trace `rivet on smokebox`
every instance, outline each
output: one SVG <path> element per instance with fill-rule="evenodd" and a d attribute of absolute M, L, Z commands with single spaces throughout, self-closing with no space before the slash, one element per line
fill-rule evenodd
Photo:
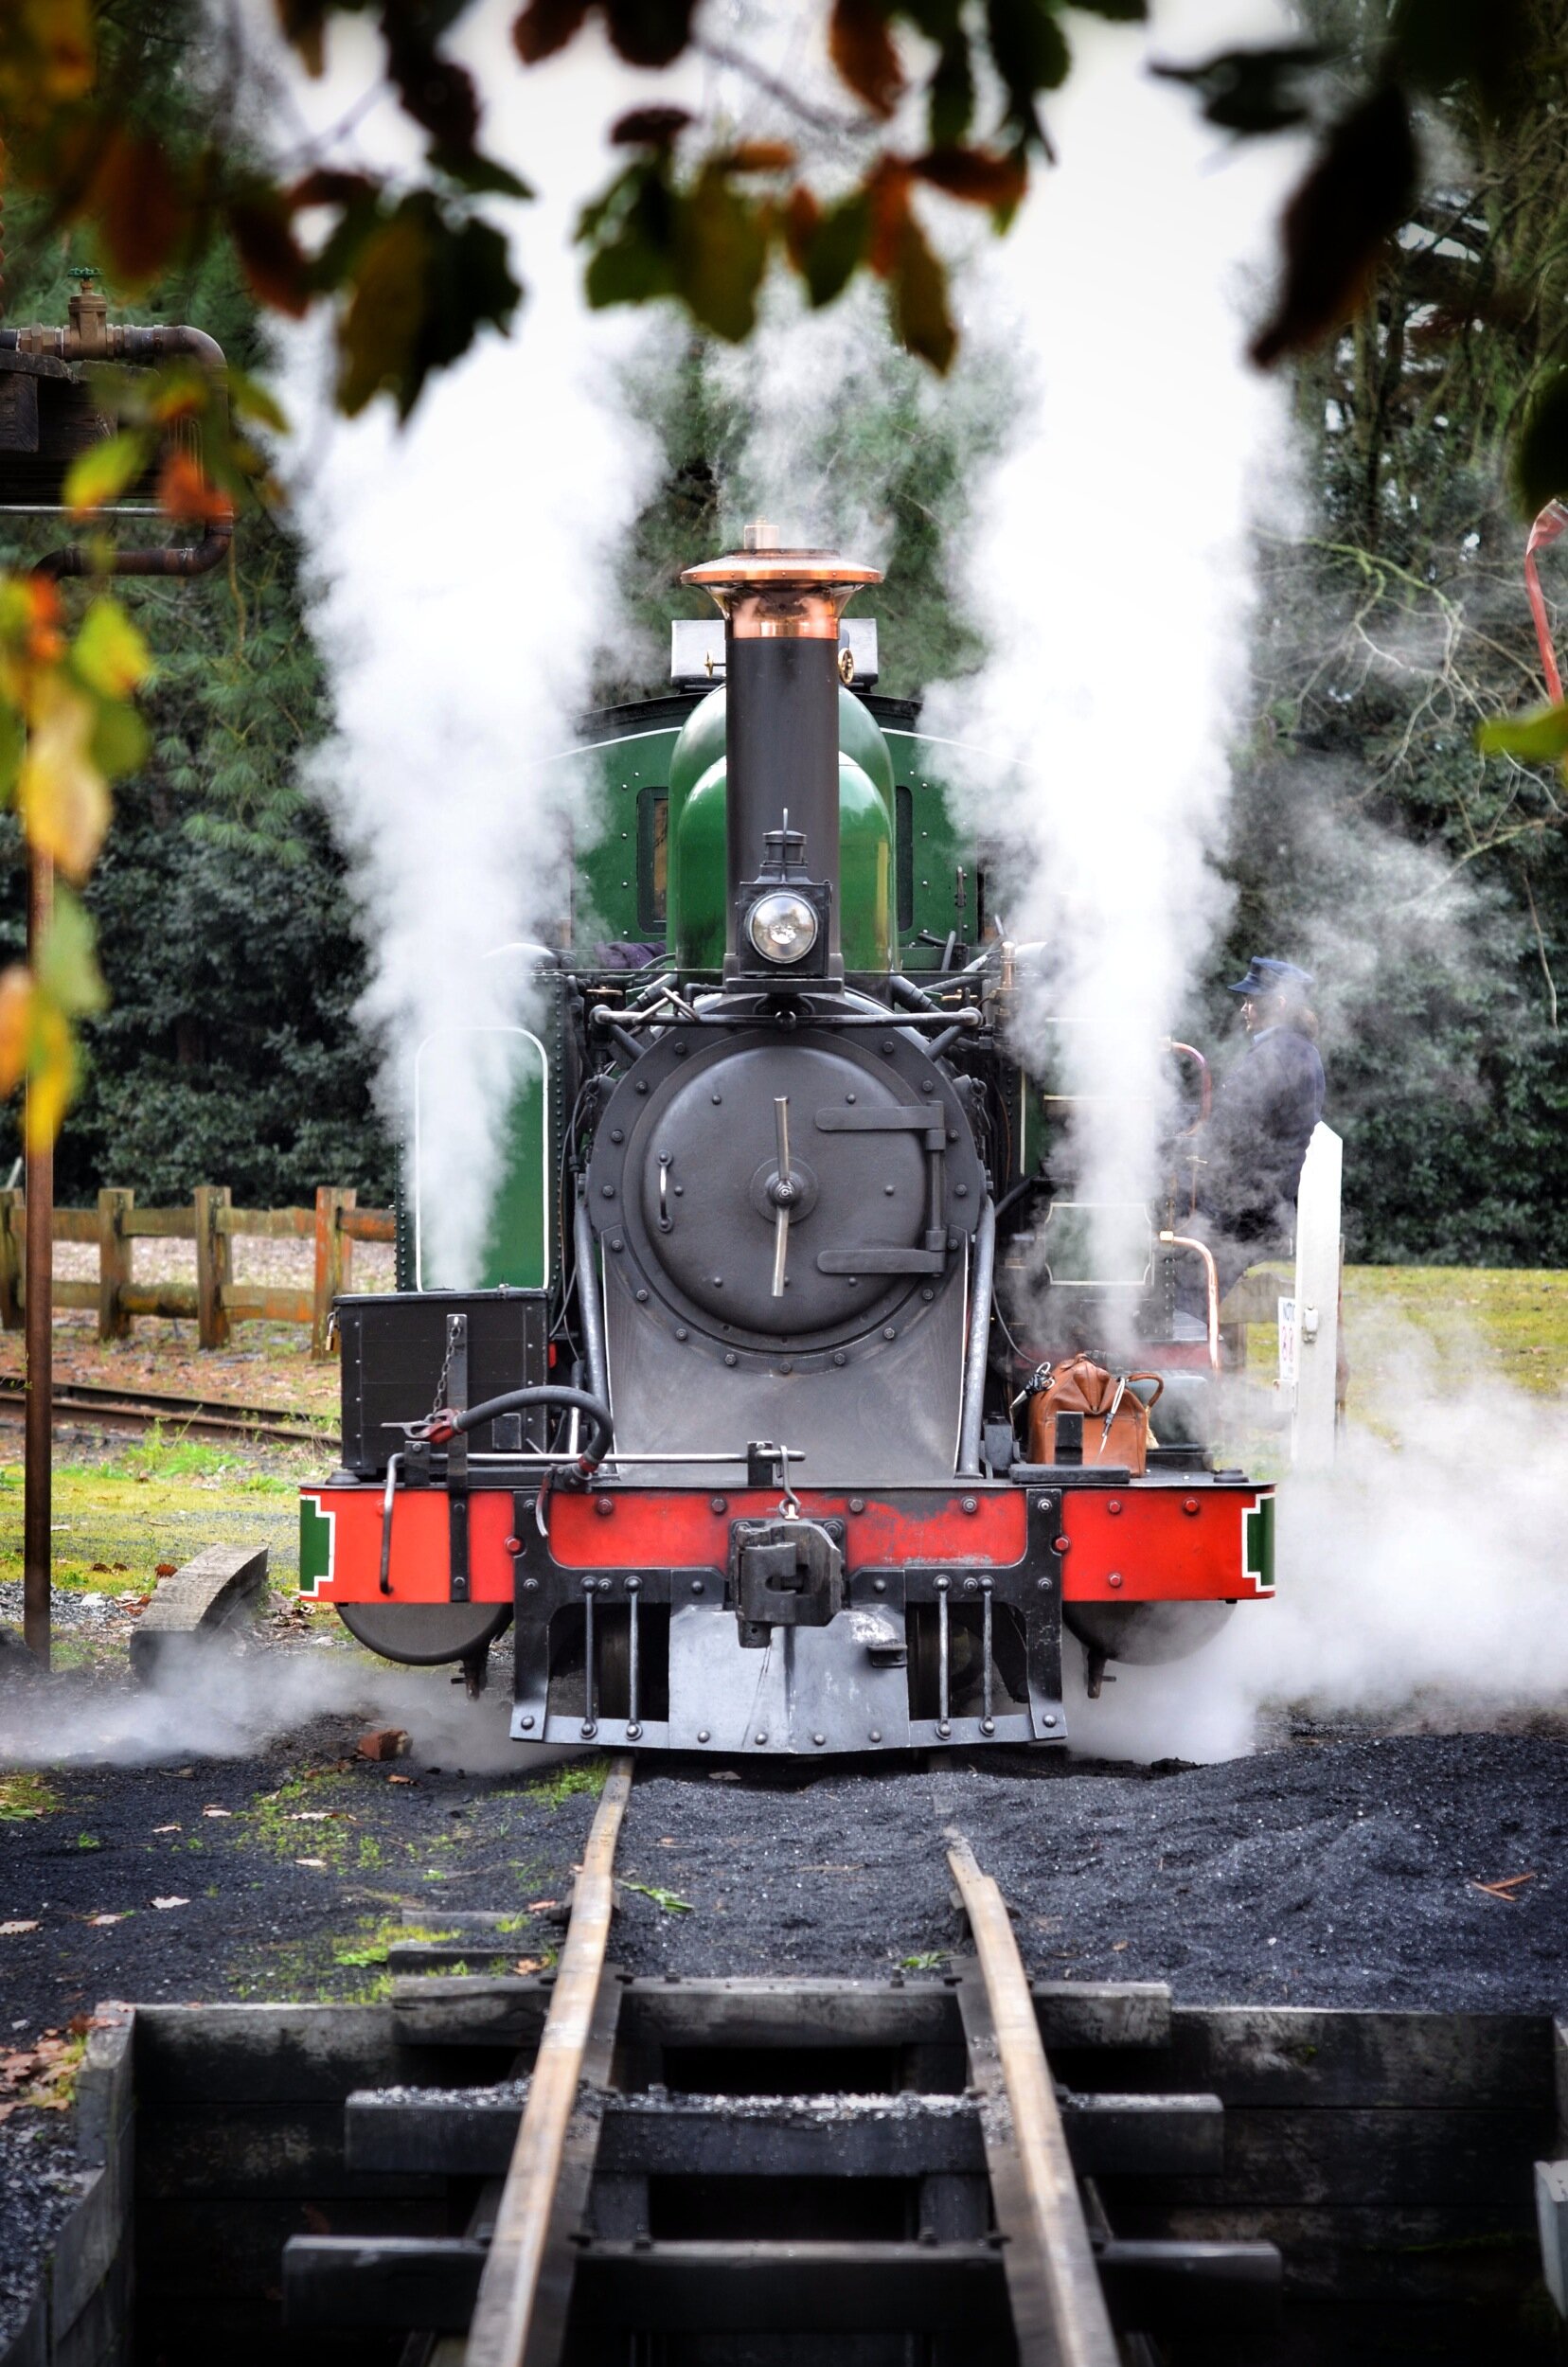
<path fill-rule="evenodd" d="M 1199 1501 L 1194 1497 L 1189 1497 L 1184 1500 L 1183 1506 L 1184 1513 L 1189 1515 L 1197 1515 L 1200 1510 Z"/>
<path fill-rule="evenodd" d="M 1122 1574 L 1118 1572 L 1113 1572 L 1108 1574 L 1106 1582 L 1111 1588 L 1119 1589 L 1123 1583 Z"/>
<path fill-rule="evenodd" d="M 727 1498 L 722 1495 L 716 1495 L 710 1499 L 710 1511 L 716 1515 L 722 1515 L 727 1511 L 728 1507 Z"/>
<path fill-rule="evenodd" d="M 849 1511 L 853 1514 L 864 1513 L 865 1507 L 865 1501 L 863 1497 L 853 1496 L 849 1499 L 848 1505 Z"/>
<path fill-rule="evenodd" d="M 595 1498 L 595 1507 L 597 1515 L 601 1518 L 612 1517 L 615 1508 L 613 1500 L 608 1495 L 599 1495 Z"/>
<path fill-rule="evenodd" d="M 1107 1512 L 1112 1515 L 1119 1515 L 1123 1509 L 1122 1501 L 1112 1497 L 1107 1504 Z"/>
<path fill-rule="evenodd" d="M 961 1511 L 967 1515 L 971 1515 L 977 1512 L 977 1500 L 971 1496 L 965 1496 L 961 1501 Z"/>

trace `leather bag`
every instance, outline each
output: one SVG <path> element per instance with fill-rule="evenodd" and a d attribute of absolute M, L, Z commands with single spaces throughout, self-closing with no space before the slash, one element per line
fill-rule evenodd
<path fill-rule="evenodd" d="M 1134 1477 L 1145 1474 L 1149 1438 L 1149 1412 L 1163 1391 L 1163 1379 L 1151 1374 L 1116 1375 L 1095 1363 L 1088 1355 L 1080 1352 L 1053 1368 L 1028 1402 L 1028 1458 L 1031 1463 L 1049 1465 L 1057 1462 L 1057 1415 L 1063 1414 L 1082 1415 L 1082 1464 L 1126 1468 Z"/>

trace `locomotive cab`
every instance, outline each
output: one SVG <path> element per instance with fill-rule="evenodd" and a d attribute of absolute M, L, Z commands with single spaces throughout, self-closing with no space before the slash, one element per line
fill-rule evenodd
<path fill-rule="evenodd" d="M 763 527 L 738 552 L 688 571 L 723 615 L 722 686 L 704 688 L 615 716 L 595 749 L 637 853 L 637 880 L 589 879 L 624 942 L 521 951 L 507 1166 L 483 1272 L 437 1278 L 427 1268 L 419 1152 L 440 1112 L 420 1097 L 396 1293 L 343 1300 L 343 1468 L 302 1498 L 301 1583 L 390 1659 L 460 1662 L 477 1688 L 496 1635 L 513 1628 L 513 1737 L 722 1753 L 806 1754 L 1064 1739 L 1063 1626 L 1086 1646 L 1094 1687 L 1107 1657 L 1163 1658 L 1196 1648 L 1237 1600 L 1272 1591 L 1273 1489 L 1212 1460 L 1204 1394 L 1221 1361 L 1217 1307 L 1190 1336 L 1170 1275 L 1191 1248 L 1156 1211 L 1132 1294 L 1185 1415 L 1118 1464 L 1114 1419 L 1035 1406 L 1069 1344 L 1094 1345 L 1106 1296 L 1071 1282 L 1060 1251 L 1069 1209 L 1044 1198 L 1042 1094 L 1012 1050 L 1018 956 L 986 922 L 982 870 L 956 845 L 910 708 L 870 701 L 844 609 L 878 575 L 825 552 L 782 550 Z M 1054 1334 L 1042 1344 L 1014 1285 L 1025 1275 Z M 1144 1386 L 1121 1360 L 1116 1411 Z"/>

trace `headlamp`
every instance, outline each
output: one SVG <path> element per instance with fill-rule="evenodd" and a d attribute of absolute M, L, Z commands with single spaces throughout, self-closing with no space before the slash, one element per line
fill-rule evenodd
<path fill-rule="evenodd" d="M 818 918 L 811 905 L 800 896 L 788 890 L 775 890 L 763 896 L 753 905 L 747 919 L 747 931 L 756 952 L 770 963 L 789 965 L 799 961 L 811 952 L 818 934 Z"/>

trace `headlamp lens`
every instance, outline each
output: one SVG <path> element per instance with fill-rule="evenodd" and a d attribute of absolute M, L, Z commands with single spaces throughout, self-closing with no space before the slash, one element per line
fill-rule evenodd
<path fill-rule="evenodd" d="M 774 891 L 760 898 L 751 910 L 746 927 L 756 952 L 767 962 L 788 965 L 801 960 L 811 952 L 818 934 L 817 917 L 811 906 L 801 897 L 787 891 Z"/>

